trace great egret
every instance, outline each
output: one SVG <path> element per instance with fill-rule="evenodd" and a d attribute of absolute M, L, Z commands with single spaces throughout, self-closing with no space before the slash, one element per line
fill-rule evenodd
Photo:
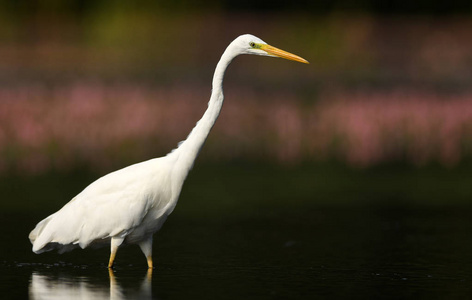
<path fill-rule="evenodd" d="M 192 130 L 185 141 L 181 142 L 178 147 L 165 156 L 135 164 L 103 176 L 91 184 L 58 211 L 40 222 L 28 236 L 33 246 L 32 250 L 37 254 L 56 249 L 61 253 L 80 247 L 84 248 L 90 245 L 101 245 L 110 242 L 111 250 L 108 267 L 112 268 L 118 248 L 123 244 L 138 244 L 146 257 L 149 269 L 153 267 L 152 254 L 153 234 L 159 230 L 176 205 L 184 181 L 218 116 L 223 104 L 223 79 L 226 68 L 235 57 L 241 54 L 249 54 L 283 58 L 304 63 L 309 63 L 305 59 L 269 45 L 255 36 L 247 34 L 238 37 L 227 47 L 216 67 L 212 84 L 212 91 L 208 107 L 203 116 Z"/>

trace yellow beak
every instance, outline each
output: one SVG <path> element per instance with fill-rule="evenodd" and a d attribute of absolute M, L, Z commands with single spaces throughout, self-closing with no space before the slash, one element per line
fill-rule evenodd
<path fill-rule="evenodd" d="M 277 48 L 266 44 L 262 44 L 261 46 L 260 44 L 260 50 L 262 50 L 272 55 L 282 58 L 299 62 L 308 64 L 310 63 L 306 60 L 298 56 L 293 54 Z"/>

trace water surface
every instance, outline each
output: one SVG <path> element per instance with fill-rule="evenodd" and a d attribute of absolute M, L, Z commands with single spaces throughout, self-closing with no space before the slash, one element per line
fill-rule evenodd
<path fill-rule="evenodd" d="M 293 174 L 270 172 L 270 178 L 259 172 L 252 175 L 248 172 L 239 186 L 233 183 L 238 170 L 232 169 L 230 177 L 212 175 L 191 177 L 176 209 L 156 236 L 153 252 L 156 268 L 148 273 L 145 257 L 136 245 L 119 249 L 114 271 L 110 273 L 107 267 L 109 248 L 77 250 L 64 254 L 48 253 L 37 255 L 31 252 L 28 234 L 38 221 L 58 209 L 63 198 L 79 191 L 90 178 L 39 178 L 31 181 L 5 180 L 0 187 L 5 198 L 0 215 L 0 294 L 2 299 L 158 299 L 216 298 L 227 299 L 331 299 L 335 297 L 386 299 L 421 298 L 468 298 L 472 293 L 472 208 L 467 202 L 455 201 L 470 194 L 470 186 L 466 185 L 455 194 L 447 185 L 457 181 L 443 181 L 446 185 L 431 187 L 433 193 L 427 194 L 421 183 L 428 179 L 419 179 L 411 193 L 397 185 L 385 185 L 378 173 L 367 180 L 343 173 L 341 180 L 329 180 L 328 172 L 311 188 Z M 435 196 L 435 205 L 411 205 L 406 202 Z M 384 182 L 412 182 L 389 174 Z M 268 183 L 278 180 L 285 185 L 275 185 L 271 191 Z"/>
<path fill-rule="evenodd" d="M 292 212 L 274 210 L 241 218 L 235 217 L 216 220 L 173 217 L 157 236 L 154 252 L 157 268 L 151 273 L 147 272 L 145 259 L 137 246 L 129 246 L 119 251 L 115 271 L 111 273 L 107 270 L 108 249 L 90 250 L 78 250 L 62 255 L 50 253 L 39 255 L 32 254 L 27 239 L 28 220 L 38 218 L 34 215 L 2 214 L 3 246 L 1 250 L 1 291 L 7 298 L 60 299 L 66 296 L 70 299 L 155 299 L 199 297 L 224 298 L 254 298 L 265 299 L 295 297 L 317 297 L 350 296 L 391 298 L 439 296 L 445 297 L 469 295 L 471 291 L 472 245 L 470 241 L 472 230 L 469 210 L 450 208 L 446 209 L 356 208 L 307 208 Z"/>

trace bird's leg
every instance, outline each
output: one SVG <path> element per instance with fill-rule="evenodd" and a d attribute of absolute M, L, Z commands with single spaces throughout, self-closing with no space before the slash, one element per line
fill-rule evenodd
<path fill-rule="evenodd" d="M 152 256 L 148 256 L 147 259 L 148 269 L 153 269 L 153 263 Z"/>
<path fill-rule="evenodd" d="M 113 250 L 110 255 L 108 266 L 108 268 L 112 269 L 111 268 L 113 267 L 114 261 L 116 255 L 116 251 L 113 252 Z"/>
<path fill-rule="evenodd" d="M 147 260 L 148 268 L 151 269 L 153 268 L 152 253 L 152 245 L 153 239 L 152 234 L 149 238 L 139 243 L 139 245 Z"/>
<path fill-rule="evenodd" d="M 123 243 L 124 239 L 119 237 L 112 237 L 111 240 L 111 250 L 110 257 L 109 261 L 108 268 L 112 268 L 116 255 L 118 249 L 121 244 Z"/>

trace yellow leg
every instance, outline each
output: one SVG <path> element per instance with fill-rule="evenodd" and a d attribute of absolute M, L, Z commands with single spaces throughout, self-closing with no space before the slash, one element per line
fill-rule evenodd
<path fill-rule="evenodd" d="M 153 263 L 152 256 L 148 256 L 147 259 L 148 269 L 153 269 Z"/>
<path fill-rule="evenodd" d="M 108 268 L 112 268 L 113 266 L 117 251 L 120 245 L 123 243 L 124 239 L 122 238 L 112 237 L 111 240 L 111 250 L 110 257 L 109 261 Z"/>
<path fill-rule="evenodd" d="M 115 261 L 116 251 L 113 252 L 111 252 L 109 261 L 108 266 L 108 268 L 112 268 L 113 267 L 114 259 Z"/>
<path fill-rule="evenodd" d="M 150 237 L 138 244 L 146 257 L 149 270 L 153 268 L 152 251 L 152 245 L 153 239 L 151 235 Z"/>

